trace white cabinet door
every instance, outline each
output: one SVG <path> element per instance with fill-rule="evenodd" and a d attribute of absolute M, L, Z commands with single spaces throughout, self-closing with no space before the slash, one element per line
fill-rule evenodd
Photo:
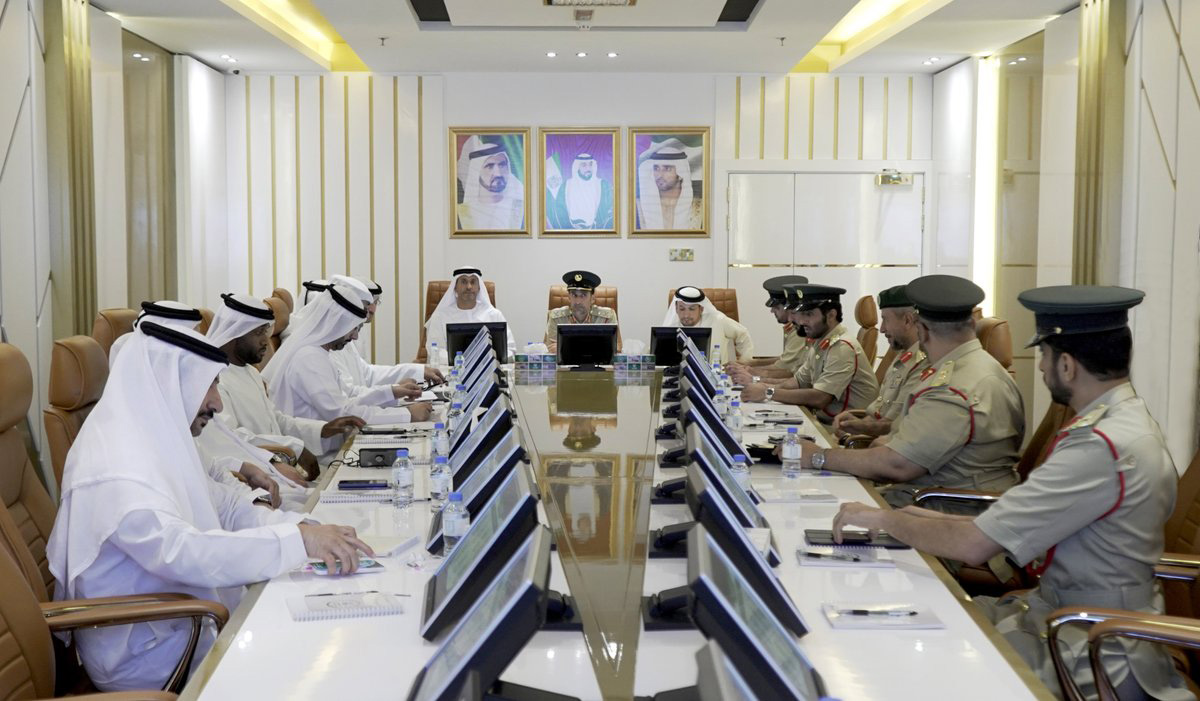
<path fill-rule="evenodd" d="M 794 208 L 793 204 L 795 176 L 790 173 L 770 174 L 730 174 L 729 189 L 730 242 L 729 261 L 731 265 L 780 265 L 790 267 L 793 257 Z"/>

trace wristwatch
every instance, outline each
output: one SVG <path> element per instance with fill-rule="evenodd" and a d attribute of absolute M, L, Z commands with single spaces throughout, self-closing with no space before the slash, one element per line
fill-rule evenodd
<path fill-rule="evenodd" d="M 814 469 L 823 469 L 826 462 L 826 450 L 820 450 L 813 454 L 811 461 L 811 467 Z"/>
<path fill-rule="evenodd" d="M 765 391 L 765 398 L 767 402 L 773 401 L 774 393 L 775 395 L 776 388 L 772 386 L 768 386 Z"/>

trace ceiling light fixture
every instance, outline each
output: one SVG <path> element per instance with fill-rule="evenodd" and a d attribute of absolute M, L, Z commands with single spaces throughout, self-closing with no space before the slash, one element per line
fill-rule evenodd
<path fill-rule="evenodd" d="M 553 51 L 550 51 L 545 54 L 549 58 L 555 58 L 557 55 L 557 53 Z"/>
<path fill-rule="evenodd" d="M 138 58 L 138 59 L 142 58 L 142 54 L 140 53 L 136 53 L 136 52 L 132 54 L 133 59 L 134 58 Z"/>
<path fill-rule="evenodd" d="M 151 60 L 150 57 L 144 56 L 143 55 L 140 59 L 140 61 L 144 62 L 148 62 Z"/>
<path fill-rule="evenodd" d="M 227 59 L 229 63 L 234 64 L 232 63 L 237 63 L 237 59 L 235 58 L 231 58 Z"/>
<path fill-rule="evenodd" d="M 923 65 L 928 66 L 933 65 L 933 62 L 930 60 L 925 60 L 924 62 L 923 60 Z"/>
<path fill-rule="evenodd" d="M 1017 60 L 1019 62 L 1024 62 L 1028 59 L 1025 57 L 1018 57 Z"/>
<path fill-rule="evenodd" d="M 1017 61 L 1013 60 L 1015 61 L 1010 61 L 1009 60 L 1008 65 L 1017 65 Z"/>
<path fill-rule="evenodd" d="M 611 59 L 612 58 L 616 58 L 618 57 L 618 53 L 614 52 L 608 52 L 607 57 Z"/>
<path fill-rule="evenodd" d="M 588 55 L 587 54 L 586 52 L 581 51 L 576 53 L 577 58 L 584 58 Z"/>
<path fill-rule="evenodd" d="M 939 61 L 940 61 L 940 57 L 936 57 L 931 57 L 930 56 L 929 61 L 935 63 Z"/>
<path fill-rule="evenodd" d="M 221 54 L 220 57 L 221 59 L 226 60 L 230 58 L 231 58 L 229 54 Z"/>

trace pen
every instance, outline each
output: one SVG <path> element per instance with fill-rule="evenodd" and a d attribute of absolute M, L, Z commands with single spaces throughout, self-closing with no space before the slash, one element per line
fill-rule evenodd
<path fill-rule="evenodd" d="M 311 594 L 307 596 L 317 597 L 338 596 L 344 595 L 367 594 L 380 594 L 381 592 L 377 590 L 366 590 L 368 591 L 354 592 L 334 592 Z M 411 597 L 411 594 L 397 593 L 393 593 L 392 596 L 407 597 Z"/>
<path fill-rule="evenodd" d="M 840 615 L 867 616 L 887 616 L 896 617 L 917 615 L 917 611 L 909 609 L 890 609 L 886 610 L 866 609 L 840 609 L 835 612 Z"/>
<path fill-rule="evenodd" d="M 830 554 L 814 552 L 804 552 L 806 557 L 814 559 L 823 559 L 852 562 L 860 562 L 861 558 L 857 555 L 844 554 L 840 553 L 834 553 Z"/>

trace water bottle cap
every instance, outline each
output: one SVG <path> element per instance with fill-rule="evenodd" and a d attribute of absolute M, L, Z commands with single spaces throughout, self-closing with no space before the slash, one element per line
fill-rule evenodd
<path fill-rule="evenodd" d="M 739 401 L 735 399 L 731 402 L 731 406 L 734 407 L 740 407 L 740 401 Z"/>
<path fill-rule="evenodd" d="M 434 427 L 435 430 L 444 430 L 446 425 L 442 422 L 435 422 Z"/>
<path fill-rule="evenodd" d="M 716 391 L 716 395 L 722 395 L 724 394 L 724 390 L 722 389 L 717 389 Z"/>
<path fill-rule="evenodd" d="M 455 358 L 456 356 L 456 359 L 463 356 L 463 352 L 461 351 L 456 351 Z"/>
<path fill-rule="evenodd" d="M 455 491 L 450 493 L 449 498 L 449 502 L 462 502 L 462 493 Z"/>
<path fill-rule="evenodd" d="M 457 384 L 456 386 L 456 390 L 461 391 L 465 391 L 467 387 L 463 384 Z"/>
<path fill-rule="evenodd" d="M 740 454 L 734 456 L 734 462 L 737 463 L 745 463 L 746 460 L 744 455 Z"/>
<path fill-rule="evenodd" d="M 434 341 L 432 342 L 431 343 L 432 347 L 438 347 L 438 342 Z"/>
<path fill-rule="evenodd" d="M 408 458 L 408 449 L 402 448 L 396 451 L 396 455 L 399 459 L 401 457 Z"/>
<path fill-rule="evenodd" d="M 443 455 L 439 455 L 434 459 L 435 464 L 444 464 L 448 462 L 448 457 Z"/>
<path fill-rule="evenodd" d="M 794 434 L 798 431 L 797 427 L 789 427 L 786 432 L 790 434 Z"/>
<path fill-rule="evenodd" d="M 452 402 L 452 409 L 461 409 L 462 407 L 462 403 L 460 402 Z"/>

